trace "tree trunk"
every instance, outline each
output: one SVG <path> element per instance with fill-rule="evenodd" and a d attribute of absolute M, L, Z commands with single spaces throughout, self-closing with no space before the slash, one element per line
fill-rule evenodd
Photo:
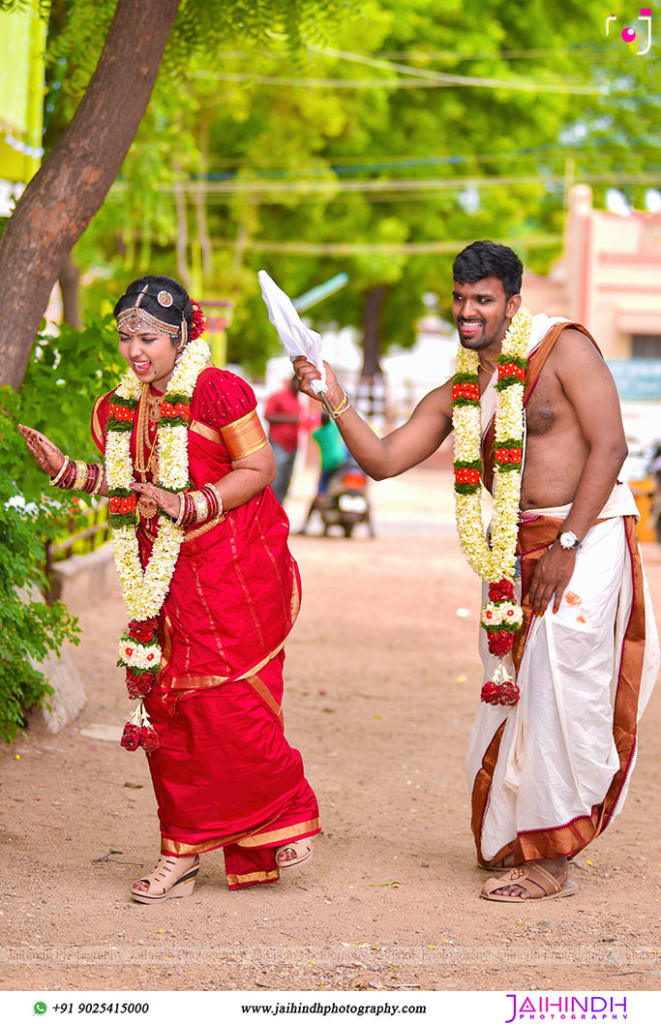
<path fill-rule="evenodd" d="M 364 306 L 364 360 L 361 374 L 362 378 L 373 378 L 382 374 L 380 363 L 380 333 L 379 329 L 381 309 L 387 293 L 387 286 L 380 286 L 366 291 Z"/>
<path fill-rule="evenodd" d="M 69 251 L 59 271 L 59 284 L 62 297 L 62 320 L 76 330 L 81 326 L 78 289 L 80 273 Z"/>
<path fill-rule="evenodd" d="M 3 283 L 3 312 L 0 329 L 0 345 L 3 353 L 0 382 L 16 389 L 22 380 L 38 327 L 48 302 L 50 292 L 68 253 L 96 213 L 120 169 L 147 106 L 180 0 L 120 0 L 97 67 L 70 125 L 22 195 L 0 241 L 0 279 Z"/>

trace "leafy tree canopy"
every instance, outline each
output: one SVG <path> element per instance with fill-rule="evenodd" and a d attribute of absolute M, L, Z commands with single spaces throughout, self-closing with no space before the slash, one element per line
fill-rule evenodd
<path fill-rule="evenodd" d="M 363 0 L 357 16 L 341 19 L 343 4 L 276 3 L 244 4 L 187 0 L 181 5 L 150 106 L 110 196 L 75 249 L 79 263 L 94 270 L 85 296 L 88 310 L 98 310 L 103 297 L 146 269 L 176 271 L 199 297 L 233 298 L 237 304 L 230 356 L 255 367 L 278 345 L 257 292 L 256 270 L 263 266 L 293 295 L 344 269 L 351 284 L 310 314 L 318 320 L 360 324 L 366 293 L 380 287 L 401 292 L 383 316 L 384 344 L 413 342 L 413 322 L 426 290 L 448 294 L 450 260 L 463 243 L 477 237 L 494 237 L 514 244 L 530 268 L 543 273 L 559 253 L 568 187 L 575 181 L 590 180 L 599 204 L 610 186 L 620 187 L 637 207 L 659 167 L 658 107 L 658 60 L 640 56 L 618 36 L 631 10 L 622 0 L 612 5 L 619 29 L 607 38 L 603 5 L 595 1 L 562 0 L 554 6 L 531 0 L 523 8 L 500 0 Z M 55 0 L 51 7 L 50 94 L 53 141 L 69 119 L 91 75 L 114 5 L 110 0 Z"/>

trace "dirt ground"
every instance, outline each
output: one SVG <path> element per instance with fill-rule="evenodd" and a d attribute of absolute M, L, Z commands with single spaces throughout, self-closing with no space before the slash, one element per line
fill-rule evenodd
<path fill-rule="evenodd" d="M 419 470 L 372 487 L 378 536 L 372 541 L 359 529 L 353 539 L 292 536 L 292 548 L 302 570 L 304 606 L 288 647 L 285 713 L 289 740 L 300 749 L 320 804 L 323 826 L 312 864 L 285 874 L 278 885 L 229 894 L 225 886 L 221 852 L 206 855 L 193 897 L 150 907 L 132 903 L 129 884 L 154 865 L 159 847 L 155 805 L 143 752 L 127 753 L 114 740 L 98 739 L 100 725 L 120 733 L 129 706 L 114 654 L 125 616 L 119 590 L 78 612 L 85 636 L 73 657 L 86 682 L 88 704 L 78 720 L 55 737 L 37 722 L 18 743 L 1 751 L 0 987 L 4 990 L 508 990 L 660 990 L 661 833 L 659 829 L 661 688 L 657 688 L 640 729 L 640 757 L 623 814 L 571 867 L 580 892 L 571 899 L 519 905 L 486 903 L 477 896 L 485 875 L 475 864 L 464 759 L 481 680 L 476 651 L 480 587 L 461 557 L 452 524 L 449 473 Z M 289 508 L 293 529 L 299 528 L 313 477 L 299 472 Z M 645 544 L 646 567 L 657 608 L 661 608 L 661 548 Z"/>

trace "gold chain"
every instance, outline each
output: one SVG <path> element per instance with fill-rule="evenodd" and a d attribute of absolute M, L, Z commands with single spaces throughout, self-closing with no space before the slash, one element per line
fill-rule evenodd
<path fill-rule="evenodd" d="M 152 408 L 159 411 L 161 398 L 152 399 L 148 384 L 143 384 L 140 398 L 137 422 L 135 466 L 137 472 L 141 474 L 143 483 L 146 479 L 147 473 L 150 471 L 157 447 L 158 434 L 151 445 L 149 438 L 149 422 L 152 417 Z M 149 451 L 149 456 L 145 465 L 144 461 L 144 451 Z M 158 415 L 155 411 L 153 415 L 154 422 L 158 423 Z"/>

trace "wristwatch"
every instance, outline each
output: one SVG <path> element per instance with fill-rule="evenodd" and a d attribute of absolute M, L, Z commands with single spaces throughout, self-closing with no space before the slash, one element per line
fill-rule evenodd
<path fill-rule="evenodd" d="M 566 550 L 575 549 L 579 547 L 581 542 L 573 531 L 564 531 L 559 534 L 557 538 L 562 548 Z"/>

